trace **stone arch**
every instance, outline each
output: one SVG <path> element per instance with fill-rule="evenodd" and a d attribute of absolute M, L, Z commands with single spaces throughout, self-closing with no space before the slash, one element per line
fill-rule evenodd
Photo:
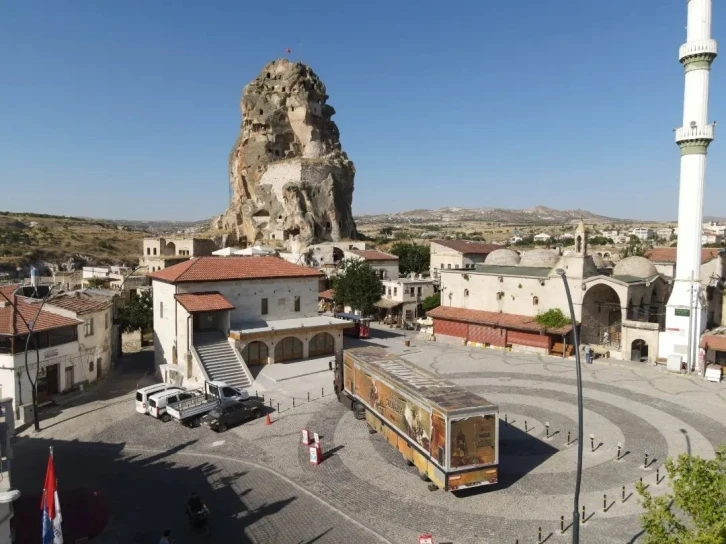
<path fill-rule="evenodd" d="M 298 338 L 294 336 L 290 336 L 281 339 L 275 343 L 274 353 L 275 363 L 298 360 L 303 358 L 303 342 Z"/>
<path fill-rule="evenodd" d="M 252 366 L 265 365 L 269 363 L 269 348 L 266 343 L 259 341 L 254 341 L 247 344 L 242 351 L 242 357 L 248 366 Z"/>
<path fill-rule="evenodd" d="M 335 350 L 335 338 L 330 333 L 324 332 L 320 332 L 312 337 L 309 342 L 309 356 L 312 357 L 330 355 L 334 354 Z"/>
<path fill-rule="evenodd" d="M 169 255 L 175 255 L 176 253 L 176 246 L 174 242 L 170 241 L 165 244 L 164 249 L 164 254 Z"/>
<path fill-rule="evenodd" d="M 583 296 L 581 327 L 581 340 L 583 344 L 590 344 L 607 345 L 619 349 L 622 325 L 622 314 L 620 297 L 613 287 L 604 283 L 594 285 Z"/>
<path fill-rule="evenodd" d="M 636 339 L 631 342 L 630 360 L 639 362 L 644 361 L 648 361 L 648 345 L 646 341 L 642 339 Z"/>

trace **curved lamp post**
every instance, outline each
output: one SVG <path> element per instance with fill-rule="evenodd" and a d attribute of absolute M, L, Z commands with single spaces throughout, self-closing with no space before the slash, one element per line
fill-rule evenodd
<path fill-rule="evenodd" d="M 562 269 L 556 269 L 556 273 L 562 278 L 567 298 L 570 313 L 570 317 L 573 325 L 573 336 L 576 364 L 577 388 L 578 414 L 578 430 L 577 453 L 576 481 L 573 505 L 572 530 L 572 540 L 573 544 L 579 544 L 579 531 L 580 527 L 579 508 L 579 499 L 581 483 L 582 469 L 583 441 L 583 404 L 582 381 L 580 358 L 580 347 L 573 303 L 565 271 Z"/>

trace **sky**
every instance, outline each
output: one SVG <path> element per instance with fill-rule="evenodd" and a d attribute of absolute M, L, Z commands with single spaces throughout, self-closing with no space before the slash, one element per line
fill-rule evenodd
<path fill-rule="evenodd" d="M 309 64 L 326 85 L 344 149 L 357 168 L 353 206 L 356 215 L 448 206 L 520 208 L 544 205 L 560 209 L 583 209 L 609 216 L 647 220 L 673 220 L 677 217 L 679 156 L 672 129 L 681 125 L 684 77 L 677 50 L 685 40 L 686 8 L 684 0 L 520 0 L 516 2 L 368 0 L 364 2 L 238 1 L 132 0 L 100 2 L 35 0 L 0 2 L 0 204 L 4 210 L 124 219 L 199 220 L 224 212 L 229 199 L 227 160 L 241 123 L 239 104 L 242 87 L 259 74 L 263 66 L 291 49 L 290 59 Z M 704 214 L 726 216 L 726 160 L 718 133 L 709 151 Z M 710 118 L 718 121 L 725 110 L 726 66 L 717 58 L 712 69 Z M 726 25 L 726 11 L 715 1 L 712 37 L 719 40 Z"/>

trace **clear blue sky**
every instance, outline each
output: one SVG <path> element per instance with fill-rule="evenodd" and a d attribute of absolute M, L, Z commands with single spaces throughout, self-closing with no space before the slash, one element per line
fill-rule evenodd
<path fill-rule="evenodd" d="M 683 72 L 676 58 L 679 45 L 685 41 L 686 8 L 684 0 L 417 1 L 183 1 L 138 0 L 96 1 L 4 1 L 0 7 L 0 184 L 3 196 L 0 209 L 132 219 L 202 219 L 223 212 L 228 202 L 227 157 L 240 126 L 239 99 L 242 88 L 269 61 L 292 49 L 291 59 L 309 63 L 326 84 L 344 148 L 356 165 L 355 214 L 408 210 L 419 207 L 466 206 L 581 208 L 608 215 L 646 219 L 676 219 L 677 211 L 679 155 L 671 130 L 682 123 Z M 705 213 L 725 216 L 726 130 L 710 147 Z M 712 72 L 711 119 L 724 119 L 726 62 L 717 58 Z M 714 5 L 714 38 L 720 39 L 726 26 L 726 9 Z"/>

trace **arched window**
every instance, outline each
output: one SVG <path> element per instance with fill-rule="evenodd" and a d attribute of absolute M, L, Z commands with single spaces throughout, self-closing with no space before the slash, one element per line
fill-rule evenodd
<path fill-rule="evenodd" d="M 469 295 L 469 291 L 468 289 L 464 289 L 464 297 L 468 297 Z"/>
<path fill-rule="evenodd" d="M 536 296 L 534 296 L 533 299 L 533 305 L 538 305 L 539 301 L 538 297 Z"/>
<path fill-rule="evenodd" d="M 578 236 L 576 240 L 576 252 L 579 253 L 582 251 L 582 237 L 580 236 Z"/>

